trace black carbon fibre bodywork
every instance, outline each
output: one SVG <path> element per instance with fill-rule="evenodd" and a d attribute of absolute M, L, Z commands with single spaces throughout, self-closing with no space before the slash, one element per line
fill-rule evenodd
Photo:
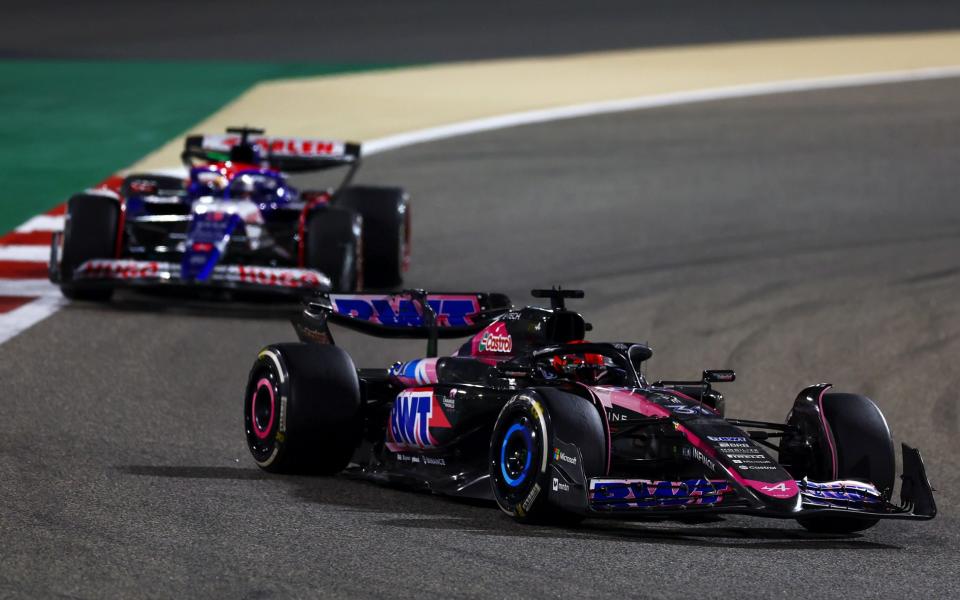
<path fill-rule="evenodd" d="M 891 518 L 930 519 L 937 511 L 918 451 L 904 445 L 904 485 L 899 506 L 891 503 L 892 487 L 883 468 L 864 468 L 859 450 L 878 447 L 860 444 L 837 420 L 840 408 L 877 419 L 883 428 L 868 426 L 861 434 L 889 441 L 889 432 L 877 408 L 865 397 L 834 395 L 822 412 L 825 384 L 802 391 L 786 424 L 725 418 L 722 396 L 710 384 L 734 381 L 733 371 L 704 371 L 701 381 L 645 381 L 640 365 L 653 355 L 648 345 L 624 342 L 595 343 L 582 340 L 588 327 L 579 314 L 566 309 L 561 298 L 553 297 L 553 308 L 512 308 L 504 296 L 485 294 L 431 294 L 415 291 L 382 298 L 367 296 L 319 296 L 294 323 L 304 343 L 333 343 L 326 323 L 333 322 L 377 335 L 427 338 L 432 349 L 438 336 L 472 335 L 454 356 L 424 358 L 379 369 L 358 369 L 362 398 L 363 442 L 355 451 L 349 474 L 419 488 L 446 495 L 494 500 L 517 519 L 548 510 L 580 516 L 665 517 L 710 513 L 737 513 L 799 519 L 840 518 L 845 523 Z M 453 302 L 473 302 L 470 316 L 446 307 Z M 874 462 L 886 465 L 882 451 Z M 853 458 L 859 467 L 843 466 Z"/>

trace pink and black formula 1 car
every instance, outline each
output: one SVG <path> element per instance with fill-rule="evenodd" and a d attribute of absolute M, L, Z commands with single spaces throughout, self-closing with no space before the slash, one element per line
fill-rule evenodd
<path fill-rule="evenodd" d="M 506 297 L 494 294 L 428 294 L 418 291 L 395 296 L 321 294 L 294 322 L 302 343 L 275 344 L 261 350 L 251 370 L 243 402 L 247 443 L 256 463 L 267 471 L 333 474 L 346 470 L 375 480 L 416 486 L 442 494 L 494 500 L 504 512 L 521 521 L 566 521 L 589 517 L 684 517 L 729 513 L 793 519 L 812 531 L 853 532 L 871 527 L 882 519 L 931 519 L 937 510 L 918 450 L 904 445 L 900 505 L 892 504 L 896 469 L 893 440 L 879 408 L 866 396 L 831 392 L 829 383 L 810 386 L 799 393 L 784 424 L 725 417 L 724 398 L 712 385 L 734 381 L 733 371 L 704 371 L 700 381 L 647 381 L 640 367 L 653 353 L 644 343 L 592 343 L 582 339 L 590 328 L 579 313 L 565 309 L 565 298 L 583 297 L 580 291 L 534 290 L 534 296 L 551 298 L 551 308 L 511 308 Z M 333 344 L 328 322 L 385 337 L 422 337 L 428 339 L 428 357 L 377 369 L 357 369 L 348 354 Z M 438 337 L 470 337 L 453 356 L 436 358 Z"/>
<path fill-rule="evenodd" d="M 360 144 L 296 138 L 266 137 L 261 129 L 229 129 L 226 135 L 188 136 L 182 156 L 189 175 L 132 174 L 103 187 L 74 196 L 68 202 L 64 232 L 53 239 L 50 275 L 69 298 L 106 300 L 119 285 L 171 285 L 254 289 L 291 292 L 316 291 L 354 291 L 362 287 L 389 288 L 400 283 L 408 261 L 410 232 L 409 196 L 400 188 L 348 185 L 360 164 Z M 316 191 L 299 190 L 291 185 L 287 174 L 327 169 L 345 166 L 347 174 L 338 188 Z"/>

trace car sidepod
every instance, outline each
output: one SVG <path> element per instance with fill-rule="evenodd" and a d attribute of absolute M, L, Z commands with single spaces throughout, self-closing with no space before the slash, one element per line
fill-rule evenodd
<path fill-rule="evenodd" d="M 491 425 L 506 397 L 477 386 L 440 384 L 407 387 L 396 393 L 387 413 L 370 418 L 382 418 L 386 421 L 382 449 L 375 454 L 373 464 L 366 468 L 366 474 L 375 478 L 426 489 L 443 494 L 487 500 L 491 499 L 486 460 Z"/>

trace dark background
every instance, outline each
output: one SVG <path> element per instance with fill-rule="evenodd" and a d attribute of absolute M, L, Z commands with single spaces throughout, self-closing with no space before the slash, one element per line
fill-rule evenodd
<path fill-rule="evenodd" d="M 954 1 L 919 0 L 910 2 L 855 0 L 762 1 L 658 0 L 452 2 L 447 0 L 318 2 L 307 0 L 271 2 L 238 2 L 221 0 L 190 2 L 129 1 L 71 2 L 42 0 L 33 2 L 6 2 L 0 22 L 0 58 L 223 59 L 342 62 L 424 62 L 570 53 L 595 50 L 792 37 L 950 29 L 960 26 L 960 4 Z"/>

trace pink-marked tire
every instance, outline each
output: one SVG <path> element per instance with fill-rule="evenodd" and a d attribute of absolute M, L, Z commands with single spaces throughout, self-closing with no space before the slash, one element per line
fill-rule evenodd
<path fill-rule="evenodd" d="M 253 457 L 260 467 L 270 472 L 287 473 L 335 474 L 347 466 L 360 439 L 360 393 L 358 377 L 352 360 L 346 352 L 332 345 L 294 343 L 271 345 L 261 351 L 251 369 L 244 398 L 244 421 L 247 443 Z"/>

